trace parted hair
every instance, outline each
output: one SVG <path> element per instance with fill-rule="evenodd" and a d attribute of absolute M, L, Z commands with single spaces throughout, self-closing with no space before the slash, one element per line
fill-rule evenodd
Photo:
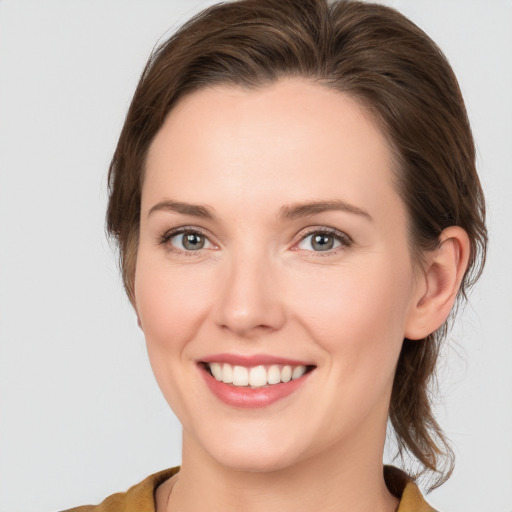
<path fill-rule="evenodd" d="M 420 264 L 422 252 L 437 248 L 442 230 L 450 226 L 460 226 L 468 233 L 471 246 L 470 262 L 459 291 L 459 299 L 465 299 L 469 288 L 480 275 L 485 259 L 487 240 L 484 197 L 475 167 L 475 147 L 464 103 L 455 75 L 439 47 L 419 28 L 396 10 L 381 5 L 351 0 L 238 0 L 214 5 L 195 16 L 153 51 L 143 72 L 131 103 L 109 170 L 109 199 L 106 230 L 117 241 L 124 285 L 130 300 L 134 302 L 134 276 L 138 245 L 141 192 L 148 149 L 168 114 L 180 99 L 196 90 L 217 85 L 233 85 L 245 88 L 257 88 L 286 77 L 302 77 L 352 97 L 369 113 L 386 138 L 393 158 L 396 189 L 407 207 L 410 251 Z M 454 455 L 433 413 L 432 401 L 436 362 L 448 328 L 446 324 L 422 340 L 404 340 L 396 371 L 388 417 L 396 438 L 399 455 L 410 454 L 420 462 L 420 473 L 430 474 L 431 489 L 445 482 L 453 469 Z"/>

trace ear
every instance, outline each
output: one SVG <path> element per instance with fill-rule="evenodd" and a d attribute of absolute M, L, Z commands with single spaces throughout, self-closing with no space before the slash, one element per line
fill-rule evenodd
<path fill-rule="evenodd" d="M 440 236 L 440 244 L 435 250 L 427 254 L 425 264 L 419 274 L 416 291 L 411 310 L 407 319 L 404 335 L 407 339 L 415 340 L 424 338 L 440 327 L 446 320 L 453 306 L 468 264 L 470 253 L 470 243 L 469 238 L 465 230 L 457 226 L 452 226 L 443 230 Z"/>

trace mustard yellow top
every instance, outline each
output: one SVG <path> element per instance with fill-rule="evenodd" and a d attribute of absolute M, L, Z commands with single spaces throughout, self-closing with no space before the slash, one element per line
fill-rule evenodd
<path fill-rule="evenodd" d="M 179 466 L 153 474 L 140 483 L 132 487 L 128 491 L 114 494 L 108 497 L 100 504 L 95 506 L 89 505 L 73 508 L 62 512 L 155 512 L 155 493 L 158 486 L 179 471 Z M 397 512 L 436 512 L 424 499 L 415 483 L 408 478 L 406 474 L 394 467 L 386 466 L 384 470 L 385 481 L 391 493 L 401 500 Z"/>

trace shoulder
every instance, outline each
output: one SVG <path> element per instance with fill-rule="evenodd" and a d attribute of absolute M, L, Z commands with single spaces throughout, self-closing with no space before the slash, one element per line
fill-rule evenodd
<path fill-rule="evenodd" d="M 392 466 L 385 466 L 384 473 L 386 484 L 391 493 L 401 500 L 397 512 L 437 512 L 426 502 L 419 489 L 412 479 L 404 472 Z"/>
<path fill-rule="evenodd" d="M 62 512 L 132 512 L 135 510 L 138 512 L 155 512 L 155 492 L 159 485 L 179 471 L 179 466 L 153 474 L 149 476 L 141 482 L 133 486 L 125 492 L 120 492 L 107 497 L 104 501 L 97 505 L 88 505 L 76 507 Z"/>

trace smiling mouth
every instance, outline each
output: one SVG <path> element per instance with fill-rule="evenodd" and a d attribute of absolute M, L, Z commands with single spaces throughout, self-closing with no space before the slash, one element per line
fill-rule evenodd
<path fill-rule="evenodd" d="M 258 365 L 248 367 L 217 362 L 202 362 L 203 367 L 216 381 L 225 383 L 234 387 L 253 388 L 261 388 L 268 387 L 296 380 L 313 370 L 316 367 L 312 365 L 280 365 L 276 364 L 268 365 Z"/>

